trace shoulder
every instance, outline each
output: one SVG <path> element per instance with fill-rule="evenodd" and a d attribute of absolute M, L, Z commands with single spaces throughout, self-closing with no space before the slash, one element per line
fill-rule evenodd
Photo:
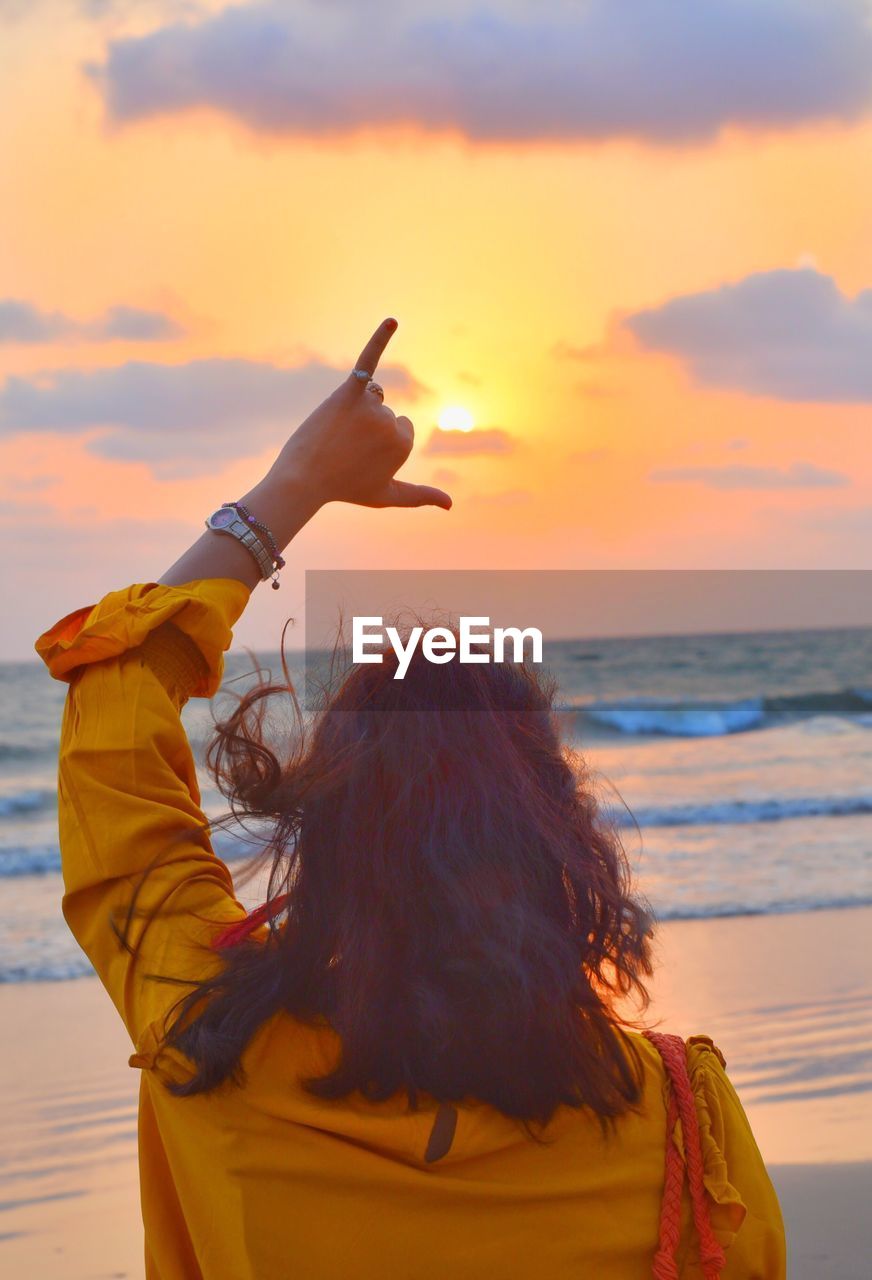
<path fill-rule="evenodd" d="M 689 1072 L 693 1068 L 714 1069 L 714 1062 L 718 1063 L 721 1069 L 725 1071 L 727 1063 L 723 1053 L 710 1036 L 703 1034 L 697 1034 L 689 1037 L 685 1040 Z"/>
<path fill-rule="evenodd" d="M 710 1221 L 723 1248 L 734 1248 L 730 1256 L 737 1268 L 732 1274 L 784 1277 L 784 1231 L 778 1201 L 742 1103 L 727 1073 L 727 1058 L 717 1043 L 708 1034 L 695 1034 L 688 1037 L 666 1036 L 667 1046 L 655 1036 L 633 1035 L 633 1042 L 638 1045 L 653 1088 L 660 1087 L 665 1102 L 670 1092 L 669 1073 L 658 1045 L 684 1058 L 698 1124 L 704 1186 L 707 1192 Z M 676 1146 L 685 1154 L 684 1135 L 679 1121 L 675 1135 Z"/>
<path fill-rule="evenodd" d="M 670 1078 L 687 1074 L 703 1133 L 717 1141 L 724 1137 L 727 1128 L 735 1128 L 735 1122 L 740 1119 L 750 1134 L 741 1104 L 727 1073 L 726 1056 L 710 1035 L 702 1033 L 684 1037 L 664 1032 L 633 1035 L 632 1039 L 638 1047 L 647 1072 L 652 1073 L 666 1091 L 669 1087 Z"/>
<path fill-rule="evenodd" d="M 709 1034 L 695 1034 L 686 1038 L 668 1037 L 677 1053 L 683 1053 L 698 1125 L 704 1184 L 709 1196 L 712 1221 L 722 1244 L 728 1246 L 746 1218 L 747 1208 L 739 1187 L 744 1182 L 740 1172 L 748 1163 L 748 1157 L 753 1154 L 755 1165 L 759 1160 L 759 1153 L 743 1107 L 727 1074 L 725 1055 Z M 676 1141 L 684 1155 L 684 1135 L 680 1130 Z M 664 1085 L 666 1081 L 666 1069 L 664 1064 Z M 659 1052 L 652 1043 L 653 1052 Z"/>
<path fill-rule="evenodd" d="M 726 1057 L 720 1048 L 708 1034 L 695 1034 L 686 1038 L 666 1032 L 657 1031 L 652 1033 L 626 1032 L 627 1039 L 648 1069 L 665 1078 L 667 1074 L 666 1061 L 674 1061 L 676 1053 L 683 1060 L 692 1081 L 707 1072 L 726 1078 Z"/>

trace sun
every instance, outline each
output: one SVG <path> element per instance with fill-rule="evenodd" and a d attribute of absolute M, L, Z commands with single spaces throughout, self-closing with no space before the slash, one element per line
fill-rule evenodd
<path fill-rule="evenodd" d="M 462 406 L 452 405 L 442 409 L 438 418 L 438 427 L 444 431 L 453 431 L 468 432 L 472 430 L 474 425 L 474 419 L 469 410 Z"/>

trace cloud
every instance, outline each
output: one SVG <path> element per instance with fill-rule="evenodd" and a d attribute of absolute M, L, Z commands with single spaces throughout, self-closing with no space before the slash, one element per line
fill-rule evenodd
<path fill-rule="evenodd" d="M 18 474 L 15 478 L 15 492 L 28 492 L 32 493 L 56 486 L 62 482 L 63 478 L 60 473 L 48 473 L 39 475 L 26 475 Z M 4 500 L 4 510 L 8 507 Z"/>
<path fill-rule="evenodd" d="M 109 309 L 101 319 L 88 327 L 89 333 L 97 340 L 160 341 L 181 337 L 184 331 L 174 320 L 162 313 L 144 310 L 121 305 L 117 305 Z"/>
<path fill-rule="evenodd" d="M 853 403 L 872 400 L 872 288 L 850 297 L 842 294 L 832 278 L 812 269 L 781 269 L 754 274 L 716 289 L 675 297 L 660 306 L 626 316 L 623 323 L 647 349 L 669 353 L 684 360 L 699 383 L 785 400 Z"/>
<path fill-rule="evenodd" d="M 132 18 L 165 21 L 171 19 L 177 20 L 185 16 L 195 18 L 201 13 L 196 0 L 0 0 L 0 21 L 12 24 L 28 19 L 38 19 L 45 10 L 51 10 L 52 18 L 72 16 L 98 22 L 104 19 Z"/>
<path fill-rule="evenodd" d="M 46 343 L 66 338 L 75 327 L 75 322 L 61 312 L 45 312 L 24 301 L 13 299 L 0 300 L 0 342 L 11 343 Z"/>
<path fill-rule="evenodd" d="M 0 432 L 7 435 L 25 432 L 56 431 L 71 434 L 107 427 L 88 447 L 108 458 L 150 462 L 158 475 L 204 474 L 232 459 L 253 454 L 284 441 L 285 437 L 347 374 L 316 360 L 297 367 L 283 367 L 241 359 L 215 358 L 175 365 L 135 362 L 94 370 L 61 370 L 28 377 L 10 376 L 0 390 Z M 421 386 L 402 366 L 379 368 L 379 381 L 387 388 L 414 400 Z"/>
<path fill-rule="evenodd" d="M 658 483 L 698 483 L 710 488 L 723 491 L 750 490 L 780 490 L 843 487 L 851 482 L 843 473 L 796 461 L 788 468 L 734 465 L 718 467 L 692 467 L 659 469 L 651 472 L 649 478 Z"/>
<path fill-rule="evenodd" d="M 485 454 L 504 454 L 514 451 L 515 441 L 509 433 L 501 429 L 474 429 L 467 432 L 459 431 L 445 431 L 439 428 L 434 428 L 424 450 L 426 454 L 464 455 Z"/>
<path fill-rule="evenodd" d="M 109 341 L 114 340 L 141 341 L 166 341 L 182 336 L 184 331 L 178 323 L 164 313 L 121 305 L 113 306 L 95 320 L 88 322 L 78 321 L 59 311 L 45 311 L 24 300 L 8 298 L 0 301 L 0 343 L 41 344 L 69 340 Z"/>
<path fill-rule="evenodd" d="M 429 131 L 457 131 L 477 141 L 594 140 L 624 135 L 663 145 L 712 139 L 726 126 L 781 128 L 821 119 L 856 120 L 869 109 L 872 95 L 872 33 L 864 0 L 712 0 L 691 6 L 684 0 L 590 0 L 579 6 L 560 0 L 525 0 L 465 8 L 437 1 L 392 4 L 388 17 L 380 6 L 348 0 L 290 5 L 274 1 L 231 6 L 187 23 L 176 21 L 145 34 L 111 40 L 104 64 L 87 68 L 102 92 L 109 116 L 118 123 L 208 105 L 263 133 L 322 135 L 411 123 Z"/>

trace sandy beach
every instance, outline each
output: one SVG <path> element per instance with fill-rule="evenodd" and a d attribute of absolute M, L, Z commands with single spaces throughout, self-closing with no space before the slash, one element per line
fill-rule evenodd
<path fill-rule="evenodd" d="M 872 980 L 869 940 L 872 908 L 790 915 L 679 922 L 663 925 L 659 946 L 661 970 L 655 986 L 655 1008 L 665 1028 L 685 1034 L 709 1033 L 722 1049 L 781 1198 L 791 1255 L 790 1280 L 865 1280 L 870 1246 L 867 1205 L 872 1199 L 872 1136 L 868 1104 L 868 1009 Z M 139 1280 L 143 1273 L 136 1158 L 136 1099 L 139 1075 L 127 1067 L 128 1041 L 119 1019 L 95 979 L 0 985 L 0 1007 L 7 1049 L 0 1059 L 2 1190 L 0 1194 L 0 1271 L 4 1276 L 50 1280 Z"/>

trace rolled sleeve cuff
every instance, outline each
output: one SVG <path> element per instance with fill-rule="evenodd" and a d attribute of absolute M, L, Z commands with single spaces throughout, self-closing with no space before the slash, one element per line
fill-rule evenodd
<path fill-rule="evenodd" d="M 252 590 L 237 579 L 217 578 L 196 580 L 178 587 L 152 583 L 136 584 L 108 594 L 97 604 L 69 613 L 38 638 L 34 647 L 54 678 L 70 681 L 79 667 L 113 658 L 147 643 L 153 660 L 170 663 L 170 644 L 160 643 L 170 633 L 182 632 L 202 656 L 202 663 L 192 662 L 190 645 L 182 641 L 179 660 L 185 663 L 184 680 L 187 696 L 210 697 L 218 691 L 223 674 L 223 655 L 232 642 L 232 628 L 246 606 Z M 170 622 L 160 637 L 150 638 L 155 631 Z"/>

